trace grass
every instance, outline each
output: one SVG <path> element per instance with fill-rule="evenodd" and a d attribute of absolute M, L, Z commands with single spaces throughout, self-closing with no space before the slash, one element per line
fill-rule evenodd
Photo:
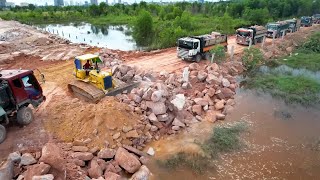
<path fill-rule="evenodd" d="M 178 168 L 187 168 L 197 173 L 201 173 L 208 169 L 209 167 L 213 167 L 212 160 L 215 158 L 217 158 L 219 153 L 227 153 L 236 150 L 240 149 L 242 145 L 240 138 L 240 134 L 247 129 L 246 123 L 240 122 L 234 124 L 230 126 L 225 126 L 215 127 L 211 136 L 204 143 L 200 145 L 204 152 L 205 152 L 205 156 L 197 154 L 192 154 L 184 152 L 180 152 L 174 155 L 163 161 L 159 161 L 159 164 L 167 169 L 174 170 Z"/>
<path fill-rule="evenodd" d="M 279 62 L 282 64 L 284 64 L 290 67 L 299 69 L 300 68 L 304 68 L 311 71 L 320 71 L 320 53 L 310 52 L 309 53 L 305 52 L 298 52 L 296 56 L 295 54 L 290 57 L 283 58 L 287 60 L 283 60 Z"/>
<path fill-rule="evenodd" d="M 212 157 L 217 157 L 219 153 L 225 153 L 240 149 L 242 144 L 241 140 L 240 139 L 240 134 L 245 131 L 247 127 L 245 123 L 241 122 L 240 123 L 236 123 L 230 126 L 227 126 L 215 127 L 211 136 L 202 146 L 203 150 Z"/>
<path fill-rule="evenodd" d="M 297 103 L 308 106 L 309 105 L 318 104 L 320 101 L 319 92 L 320 94 L 320 83 L 313 79 L 306 77 L 302 76 L 280 75 L 268 74 L 270 75 L 258 75 L 250 79 L 247 84 L 249 88 L 257 88 L 270 93 L 274 96 L 283 98 L 287 103 Z"/>
<path fill-rule="evenodd" d="M 196 173 L 201 173 L 205 171 L 211 164 L 208 158 L 205 157 L 198 154 L 192 154 L 184 152 L 179 152 L 179 153 L 174 155 L 167 159 L 163 161 L 159 161 L 159 164 L 164 167 L 171 170 L 175 170 L 178 168 L 187 168 L 192 170 Z"/>

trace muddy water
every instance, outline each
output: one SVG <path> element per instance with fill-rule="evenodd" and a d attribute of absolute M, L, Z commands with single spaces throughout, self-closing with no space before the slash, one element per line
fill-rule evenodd
<path fill-rule="evenodd" d="M 320 179 L 320 113 L 319 108 L 311 108 L 307 109 L 299 106 L 287 105 L 280 100 L 275 99 L 267 95 L 259 95 L 251 91 L 243 90 L 239 90 L 236 96 L 236 106 L 232 114 L 228 115 L 226 120 L 218 123 L 230 123 L 241 120 L 247 121 L 249 125 L 249 131 L 242 136 L 246 146 L 240 151 L 228 154 L 221 155 L 220 158 L 214 161 L 215 167 L 200 175 L 193 173 L 187 169 L 181 169 L 173 171 L 161 168 L 155 162 L 150 165 L 153 174 L 153 179 L 183 179 L 187 180 L 196 179 L 268 179 Z M 156 154 L 155 159 L 163 159 L 170 155 L 174 154 L 181 151 L 202 151 L 197 144 L 207 138 L 213 127 L 217 125 L 206 122 L 202 122 L 189 129 L 189 132 L 185 132 L 154 143 L 149 145 L 156 149 Z"/>

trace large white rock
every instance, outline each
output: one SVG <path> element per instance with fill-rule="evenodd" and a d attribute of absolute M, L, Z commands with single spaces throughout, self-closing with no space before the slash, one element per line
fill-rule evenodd
<path fill-rule="evenodd" d="M 182 110 L 185 104 L 186 99 L 184 95 L 185 94 L 177 94 L 173 100 L 170 102 L 176 107 L 177 107 L 178 110 Z"/>

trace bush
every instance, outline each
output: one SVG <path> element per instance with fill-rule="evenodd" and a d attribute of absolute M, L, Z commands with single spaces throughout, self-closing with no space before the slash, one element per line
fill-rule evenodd
<path fill-rule="evenodd" d="M 248 48 L 245 49 L 242 58 L 242 62 L 245 68 L 249 71 L 250 71 L 256 68 L 260 65 L 261 65 L 264 59 L 262 54 L 260 50 L 260 49 L 252 47 L 250 49 Z"/>
<path fill-rule="evenodd" d="M 215 54 L 214 56 L 214 60 L 218 62 L 224 61 L 226 58 L 225 47 L 221 45 L 219 45 L 215 46 L 212 50 L 211 48 L 210 53 Z"/>
<path fill-rule="evenodd" d="M 241 133 L 247 129 L 247 125 L 243 122 L 239 122 L 229 126 L 215 127 L 212 135 L 202 146 L 203 150 L 212 157 L 217 157 L 219 153 L 230 152 L 232 151 L 240 148 L 242 144 L 240 140 L 240 133 Z"/>
<path fill-rule="evenodd" d="M 307 42 L 306 42 L 302 45 L 302 49 L 308 50 L 311 51 L 318 53 L 320 53 L 320 32 L 316 32 L 318 33 L 313 34 Z"/>
<path fill-rule="evenodd" d="M 208 158 L 205 157 L 198 154 L 194 154 L 182 152 L 177 153 L 179 154 L 174 155 L 167 159 L 163 161 L 159 161 L 159 164 L 164 167 L 169 169 L 170 170 L 175 170 L 178 168 L 188 168 L 192 170 L 197 173 L 201 173 L 205 171 L 210 165 L 211 167 L 211 163 Z"/>

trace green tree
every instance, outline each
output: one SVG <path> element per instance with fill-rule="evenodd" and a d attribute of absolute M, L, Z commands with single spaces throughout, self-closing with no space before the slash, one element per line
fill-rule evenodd
<path fill-rule="evenodd" d="M 142 10 L 139 14 L 134 25 L 133 32 L 133 36 L 138 44 L 141 45 L 148 45 L 152 42 L 153 34 L 153 20 L 151 14 L 145 10 Z"/>

